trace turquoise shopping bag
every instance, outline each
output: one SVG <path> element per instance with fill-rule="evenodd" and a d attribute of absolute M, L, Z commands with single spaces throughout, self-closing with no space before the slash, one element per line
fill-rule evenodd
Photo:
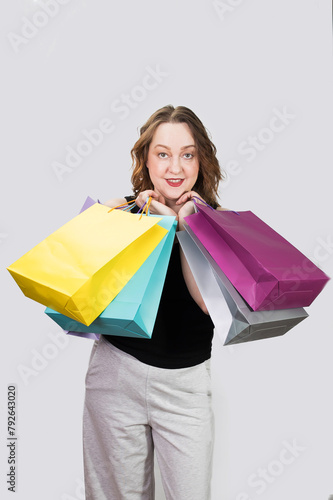
<path fill-rule="evenodd" d="M 87 326 L 49 308 L 44 311 L 49 316 L 65 330 L 74 335 L 95 338 L 95 334 L 115 335 L 131 337 L 151 338 L 162 292 L 176 230 L 177 223 L 174 216 L 159 216 L 162 220 L 157 224 L 169 231 L 139 269 L 125 286 L 94 322 Z"/>

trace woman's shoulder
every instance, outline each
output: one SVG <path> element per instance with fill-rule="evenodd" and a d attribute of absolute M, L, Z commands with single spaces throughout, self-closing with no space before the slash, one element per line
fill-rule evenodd
<path fill-rule="evenodd" d="M 127 201 L 125 197 L 121 198 L 116 198 L 110 199 L 107 201 L 103 203 L 105 205 L 111 208 L 113 208 L 122 204 L 123 204 L 127 203 L 128 199 Z"/>

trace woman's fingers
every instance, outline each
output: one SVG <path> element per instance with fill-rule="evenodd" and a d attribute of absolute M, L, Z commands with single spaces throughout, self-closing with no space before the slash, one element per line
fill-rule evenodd
<path fill-rule="evenodd" d="M 187 192 L 185 193 L 177 200 L 176 204 L 178 205 L 183 204 L 189 200 L 190 198 L 191 200 L 191 192 Z"/>
<path fill-rule="evenodd" d="M 177 215 L 171 208 L 160 202 L 155 200 L 153 200 L 150 205 L 150 210 L 152 214 L 163 215 L 170 215 L 175 216 Z"/>
<path fill-rule="evenodd" d="M 190 200 L 194 197 L 196 197 L 200 199 L 200 200 L 202 199 L 197 193 L 193 191 L 190 191 L 185 193 L 177 200 L 176 205 L 187 203 L 186 202 Z"/>
<path fill-rule="evenodd" d="M 158 194 L 152 190 L 145 190 L 138 195 L 135 201 L 136 205 L 140 207 L 141 208 L 146 202 L 148 197 L 151 197 L 155 199 L 158 199 Z"/>
<path fill-rule="evenodd" d="M 152 190 L 145 190 L 138 195 L 135 201 L 136 205 L 141 208 L 146 202 L 148 197 L 153 198 L 149 206 L 149 210 L 151 214 L 167 215 L 171 215 L 176 216 L 176 213 L 170 208 L 165 205 L 165 200 L 163 196 L 158 194 Z"/>

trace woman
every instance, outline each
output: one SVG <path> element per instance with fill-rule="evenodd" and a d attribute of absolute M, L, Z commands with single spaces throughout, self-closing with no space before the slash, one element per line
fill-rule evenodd
<path fill-rule="evenodd" d="M 213 325 L 180 246 L 175 240 L 151 340 L 108 335 L 103 336 L 93 347 L 86 379 L 86 392 L 83 428 L 85 482 L 87 500 L 150 500 L 154 498 L 154 481 L 153 464 L 155 450 L 167 500 L 206 500 L 210 498 L 213 443 L 213 416 L 211 406 L 210 358 L 213 333 Z M 132 181 L 134 196 L 110 200 L 105 204 L 112 207 L 135 199 L 136 211 L 145 203 L 148 196 L 152 197 L 150 208 L 152 214 L 177 216 L 178 230 L 184 230 L 184 218 L 195 211 L 193 199 L 195 195 L 217 209 L 217 189 L 222 176 L 215 149 L 200 119 L 188 108 L 167 106 L 155 112 L 140 130 L 140 136 L 131 152 L 133 167 Z"/>

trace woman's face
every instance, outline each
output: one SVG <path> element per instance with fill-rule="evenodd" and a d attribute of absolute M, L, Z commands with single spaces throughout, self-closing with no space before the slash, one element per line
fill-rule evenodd
<path fill-rule="evenodd" d="M 167 200 L 177 201 L 182 194 L 192 189 L 197 179 L 199 170 L 199 163 L 197 151 L 191 131 L 187 124 L 183 123 L 162 123 L 156 130 L 149 147 L 147 163 L 146 163 L 152 183 L 154 187 L 154 191 L 161 195 Z"/>

